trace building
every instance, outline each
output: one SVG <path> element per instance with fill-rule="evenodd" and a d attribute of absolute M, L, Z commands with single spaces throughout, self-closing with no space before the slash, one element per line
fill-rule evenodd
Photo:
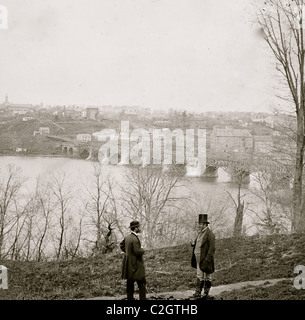
<path fill-rule="evenodd" d="M 158 121 L 154 121 L 153 124 L 154 127 L 162 129 L 165 128 L 169 128 L 171 130 L 175 129 L 176 127 L 171 121 L 167 120 L 156 120 Z"/>
<path fill-rule="evenodd" d="M 12 112 L 15 116 L 20 115 L 24 115 L 28 113 L 32 113 L 33 111 L 33 109 L 31 108 L 35 107 L 31 104 L 18 104 L 9 102 L 7 93 L 5 99 L 5 100 L 2 104 L 2 106 L 4 106 L 6 110 Z"/>
<path fill-rule="evenodd" d="M 84 142 L 91 142 L 92 139 L 91 134 L 77 134 L 76 139 L 77 141 Z"/>
<path fill-rule="evenodd" d="M 120 113 L 119 117 L 121 122 L 122 121 L 129 121 L 138 120 L 139 116 L 138 112 L 137 112 L 133 110 L 130 110 L 126 109 L 128 110 L 124 110 Z"/>
<path fill-rule="evenodd" d="M 87 107 L 86 110 L 86 119 L 95 120 L 97 120 L 99 113 L 99 109 L 96 107 Z"/>
<path fill-rule="evenodd" d="M 214 128 L 210 135 L 210 146 L 211 150 L 218 153 L 225 152 L 245 153 L 253 150 L 253 139 L 252 135 L 248 130 L 244 129 L 222 128 Z"/>
<path fill-rule="evenodd" d="M 50 134 L 50 130 L 49 127 L 40 127 L 39 129 L 39 133 L 42 135 Z"/>
<path fill-rule="evenodd" d="M 261 113 L 252 113 L 251 116 L 251 121 L 255 123 L 260 123 L 258 122 L 262 123 L 264 122 L 265 116 Z"/>
<path fill-rule="evenodd" d="M 203 129 L 208 127 L 209 126 L 208 121 L 207 119 L 203 118 L 193 118 L 191 119 L 190 120 L 190 128 L 195 130 L 199 129 Z"/>
<path fill-rule="evenodd" d="M 23 117 L 22 120 L 24 122 L 32 121 L 36 119 L 32 117 Z"/>
<path fill-rule="evenodd" d="M 8 96 L 6 93 L 5 100 L 3 103 L 4 106 L 8 106 L 10 104 L 8 100 Z"/>
<path fill-rule="evenodd" d="M 253 151 L 256 153 L 268 153 L 272 151 L 273 145 L 273 141 L 272 136 L 260 136 L 254 135 L 253 138 Z"/>

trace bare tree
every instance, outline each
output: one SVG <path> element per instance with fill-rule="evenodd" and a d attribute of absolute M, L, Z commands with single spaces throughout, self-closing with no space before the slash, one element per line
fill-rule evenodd
<path fill-rule="evenodd" d="M 102 253 L 112 252 L 116 243 L 116 242 L 114 239 L 114 231 L 113 233 L 114 228 L 115 227 L 113 227 L 116 222 L 114 221 L 110 223 L 108 221 L 107 231 L 104 236 L 105 241 L 104 244 L 102 251 Z"/>
<path fill-rule="evenodd" d="M 90 225 L 94 226 L 96 236 L 94 242 L 95 243 L 93 251 L 97 253 L 102 253 L 110 251 L 114 248 L 116 241 L 110 240 L 115 238 L 113 228 L 116 223 L 116 206 L 115 208 L 116 201 L 113 192 L 114 180 L 107 176 L 107 177 L 102 174 L 102 164 L 94 165 L 92 179 L 88 183 L 84 185 L 88 198 L 86 201 L 85 207 L 90 217 Z"/>
<path fill-rule="evenodd" d="M 243 164 L 235 162 L 230 163 L 223 169 L 228 173 L 229 173 L 234 181 L 237 185 L 237 195 L 235 200 L 234 196 L 228 190 L 227 193 L 230 197 L 234 205 L 236 214 L 235 216 L 233 232 L 233 237 L 241 237 L 243 229 L 243 224 L 245 209 L 245 204 L 244 200 L 245 194 L 242 195 L 241 192 L 242 187 L 249 178 L 250 171 L 250 167 L 247 163 Z"/>
<path fill-rule="evenodd" d="M 233 201 L 235 205 L 236 209 L 236 215 L 234 223 L 234 228 L 233 235 L 234 237 L 238 237 L 241 236 L 242 232 L 243 221 L 244 215 L 244 209 L 245 207 L 244 200 L 242 200 L 241 191 L 241 183 L 238 184 L 237 202 Z"/>
<path fill-rule="evenodd" d="M 19 197 L 21 187 L 25 180 L 21 174 L 21 170 L 12 165 L 8 165 L 6 174 L 1 174 L 0 181 L 0 258 L 3 257 L 5 244 L 5 238 L 11 231 L 13 227 L 19 220 L 18 213 L 16 216 L 16 211 L 13 209 L 16 209 L 15 204 L 19 202 L 17 202 L 18 195 Z"/>
<path fill-rule="evenodd" d="M 83 221 L 84 217 L 82 215 L 81 218 L 79 220 L 79 226 L 75 243 L 73 240 L 73 250 L 71 250 L 71 259 L 72 259 L 76 258 L 79 252 L 80 248 L 81 241 L 83 233 Z"/>
<path fill-rule="evenodd" d="M 56 173 L 51 175 L 49 181 L 48 186 L 52 192 L 52 196 L 54 197 L 54 210 L 58 215 L 58 222 L 59 236 L 56 237 L 58 242 L 56 250 L 56 259 L 61 259 L 62 250 L 64 246 L 66 231 L 68 227 L 68 218 L 69 205 L 72 199 L 72 187 L 67 185 L 65 173 L 61 172 Z"/>
<path fill-rule="evenodd" d="M 25 220 L 26 228 L 26 245 L 25 260 L 30 260 L 32 251 L 31 244 L 32 244 L 33 236 L 34 217 L 32 213 L 28 214 Z"/>
<path fill-rule="evenodd" d="M 289 192 L 289 187 L 283 188 L 283 180 L 281 174 L 278 172 L 270 172 L 270 169 L 264 171 L 262 167 L 259 172 L 254 172 L 253 177 L 255 184 L 253 187 L 249 188 L 249 192 L 254 195 L 254 199 L 257 199 L 253 205 L 253 209 L 249 207 L 248 210 L 254 213 L 257 220 L 255 223 L 258 227 L 269 234 L 281 232 L 289 232 L 289 226 L 291 223 L 291 216 L 288 218 L 286 213 L 281 205 L 281 199 L 283 199 L 283 192 L 287 194 L 287 188 Z M 258 201 L 262 205 L 258 206 Z"/>
<path fill-rule="evenodd" d="M 56 205 L 53 200 L 53 191 L 49 187 L 49 183 L 40 179 L 37 179 L 37 181 L 34 199 L 35 201 L 33 212 L 35 212 L 35 230 L 36 230 L 34 242 L 35 242 L 35 248 L 36 250 L 35 257 L 37 261 L 41 261 L 46 254 L 44 251 L 46 244 L 47 246 L 48 235 L 50 231 L 51 227 L 52 219 L 52 215 L 54 212 Z"/>
<path fill-rule="evenodd" d="M 32 192 L 26 193 L 20 198 L 14 199 L 14 205 L 15 209 L 14 211 L 16 223 L 12 224 L 10 235 L 10 246 L 5 255 L 10 255 L 12 259 L 22 259 L 29 260 L 34 258 L 38 246 L 39 232 L 42 221 L 40 214 L 43 202 L 41 197 L 42 191 L 41 185 L 37 182 L 36 189 Z"/>
<path fill-rule="evenodd" d="M 258 6 L 257 13 L 257 20 L 262 32 L 261 32 L 272 53 L 276 60 L 276 69 L 285 80 L 291 100 L 291 105 L 293 105 L 296 116 L 296 145 L 293 190 L 293 211 L 292 232 L 305 232 L 305 203 L 303 200 L 303 166 L 304 160 L 305 138 L 304 132 L 305 126 L 305 93 L 304 72 L 305 56 L 303 19 L 305 11 L 304 4 L 305 0 L 268 0 L 263 2 Z"/>
<path fill-rule="evenodd" d="M 67 260 L 71 259 L 72 260 L 79 256 L 79 255 L 81 244 L 83 233 L 83 226 L 84 214 L 81 212 L 79 212 L 78 217 L 74 217 L 70 216 L 69 217 L 67 221 L 70 227 L 67 231 L 64 236 L 65 238 L 64 244 L 62 250 L 62 259 Z M 76 221 L 77 219 L 77 223 L 76 225 Z"/>
<path fill-rule="evenodd" d="M 24 232 L 26 228 L 25 228 L 27 220 L 27 215 L 30 211 L 32 206 L 32 199 L 30 199 L 24 206 L 21 210 L 21 204 L 15 200 L 14 201 L 16 216 L 16 223 L 13 228 L 14 234 L 11 238 L 12 238 L 11 245 L 7 252 L 5 256 L 10 255 L 11 259 L 18 260 L 20 260 L 22 256 L 22 251 L 25 244 L 27 240 L 27 236 L 28 232 L 26 232 L 26 236 L 23 235 Z"/>
<path fill-rule="evenodd" d="M 156 166 L 150 165 L 145 167 L 137 166 L 130 167 L 125 177 L 124 186 L 122 186 L 122 213 L 126 218 L 140 220 L 143 231 L 143 239 L 146 246 L 151 248 L 156 246 L 158 241 L 164 244 L 164 237 L 155 237 L 159 234 L 165 235 L 165 233 L 160 231 L 165 225 L 172 226 L 175 218 L 175 213 L 181 209 L 181 201 L 184 197 L 178 194 L 178 189 L 182 186 L 180 182 L 182 179 L 174 175 L 163 172 L 161 166 Z"/>

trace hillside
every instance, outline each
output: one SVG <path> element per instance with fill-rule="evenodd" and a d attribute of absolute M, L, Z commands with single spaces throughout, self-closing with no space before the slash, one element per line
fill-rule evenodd
<path fill-rule="evenodd" d="M 240 290 L 234 290 L 228 293 L 223 293 L 216 299 L 305 299 L 305 290 L 296 290 L 293 286 L 291 279 L 295 277 L 294 267 L 298 265 L 305 265 L 305 234 L 295 234 L 293 235 L 277 235 L 262 237 L 248 237 L 240 239 L 220 239 L 216 241 L 216 254 L 215 258 L 216 270 L 214 277 L 213 286 L 252 280 L 262 280 L 282 278 L 291 278 L 289 280 L 279 282 L 271 286 L 254 288 L 250 286 Z M 0 299 L 76 299 L 91 298 L 101 296 L 118 296 L 125 293 L 125 282 L 120 277 L 122 254 L 118 252 L 95 257 L 70 261 L 54 262 L 21 262 L 0 260 L 0 264 L 8 267 L 9 281 L 9 290 L 0 290 Z M 157 293 L 173 291 L 192 290 L 195 282 L 195 269 L 190 267 L 191 247 L 187 244 L 180 246 L 151 250 L 144 255 L 146 269 L 148 293 Z"/>
<path fill-rule="evenodd" d="M 34 119 L 30 121 L 23 121 L 17 118 L 9 121 L 5 121 L 0 124 L 0 154 L 5 154 L 7 155 L 16 154 L 15 149 L 18 148 L 27 148 L 27 155 L 54 155 L 58 154 L 62 155 L 61 150 L 60 141 L 53 140 L 48 138 L 44 135 L 38 135 L 34 136 L 34 131 L 38 131 L 40 127 L 48 127 L 50 131 L 50 135 L 64 137 L 74 139 L 78 133 L 91 133 L 102 130 L 102 124 L 97 121 L 86 120 L 78 121 L 56 122 L 49 119 Z"/>

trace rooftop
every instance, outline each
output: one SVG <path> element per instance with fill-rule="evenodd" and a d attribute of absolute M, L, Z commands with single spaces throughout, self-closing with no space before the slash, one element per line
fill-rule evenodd
<path fill-rule="evenodd" d="M 219 128 L 214 128 L 213 133 L 216 135 L 214 136 L 235 137 L 252 137 L 252 135 L 248 130 L 244 129 L 237 129 Z"/>

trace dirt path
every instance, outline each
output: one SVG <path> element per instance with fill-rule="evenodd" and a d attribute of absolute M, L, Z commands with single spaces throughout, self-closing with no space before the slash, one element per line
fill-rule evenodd
<path fill-rule="evenodd" d="M 210 291 L 210 295 L 215 297 L 221 293 L 225 291 L 230 291 L 236 289 L 240 289 L 250 285 L 254 286 L 265 285 L 264 287 L 271 286 L 280 281 L 290 280 L 286 278 L 280 278 L 278 279 L 271 279 L 263 280 L 249 281 L 230 284 L 226 285 L 222 285 L 214 287 L 212 287 Z M 154 299 L 158 298 L 162 299 L 166 299 L 170 298 L 179 300 L 182 299 L 188 299 L 194 292 L 194 290 L 187 290 L 185 291 L 175 291 L 171 292 L 153 293 L 147 294 L 148 299 L 152 298 Z M 125 294 L 120 296 L 112 297 L 100 297 L 90 298 L 86 300 L 120 300 L 126 298 Z M 138 298 L 136 293 L 134 298 Z"/>

